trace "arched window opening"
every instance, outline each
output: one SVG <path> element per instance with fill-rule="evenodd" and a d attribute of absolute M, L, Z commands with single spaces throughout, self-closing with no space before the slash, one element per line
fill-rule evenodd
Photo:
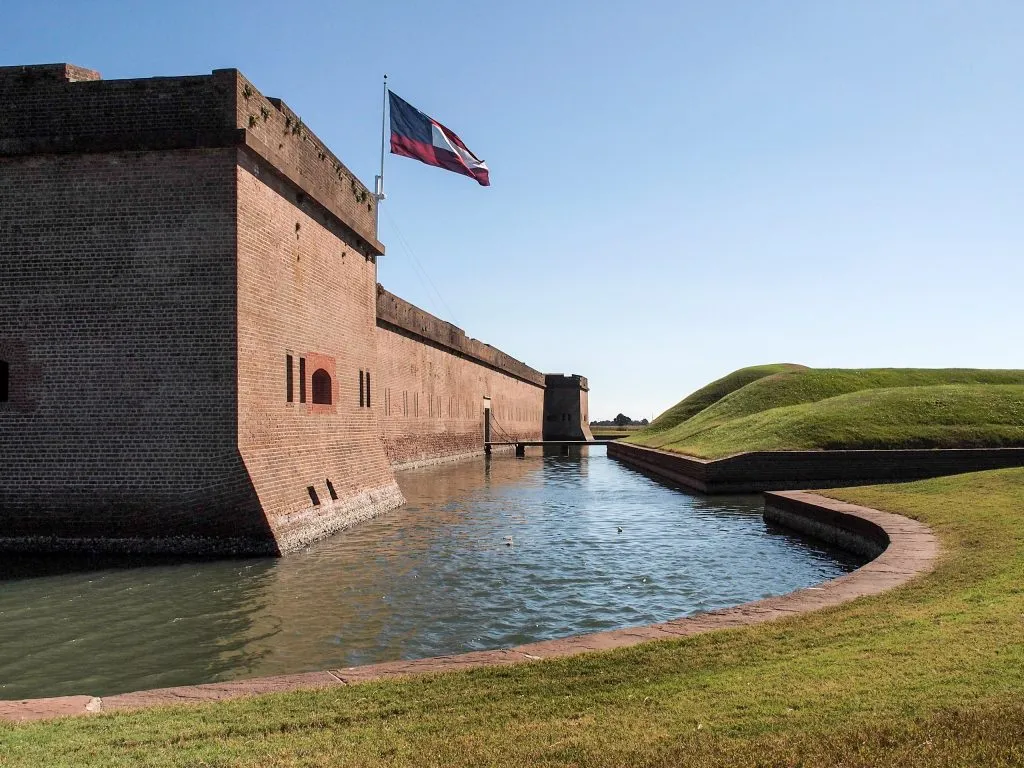
<path fill-rule="evenodd" d="M 328 372 L 323 369 L 317 369 L 312 375 L 311 379 L 312 387 L 312 400 L 313 404 L 323 404 L 330 405 L 332 402 L 332 379 Z"/>
<path fill-rule="evenodd" d="M 7 402 L 9 398 L 9 366 L 8 361 L 0 360 L 0 402 Z"/>

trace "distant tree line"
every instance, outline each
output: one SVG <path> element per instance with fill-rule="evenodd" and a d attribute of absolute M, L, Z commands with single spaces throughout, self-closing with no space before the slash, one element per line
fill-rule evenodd
<path fill-rule="evenodd" d="M 637 426 L 647 426 L 650 422 L 645 418 L 639 421 L 636 421 L 620 412 L 613 420 L 590 421 L 590 426 L 600 426 L 609 427 L 614 426 L 618 427 Z"/>

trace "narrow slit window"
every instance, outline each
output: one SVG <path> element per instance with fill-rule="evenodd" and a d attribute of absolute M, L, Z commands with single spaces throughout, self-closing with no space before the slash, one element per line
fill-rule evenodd
<path fill-rule="evenodd" d="M 328 491 L 330 495 L 333 500 L 338 500 L 338 495 L 330 479 L 326 479 L 326 484 Z"/>
<path fill-rule="evenodd" d="M 294 398 L 294 386 L 293 363 L 293 359 L 292 355 L 286 355 L 286 398 L 289 403 L 293 402 Z"/>
<path fill-rule="evenodd" d="M 306 387 L 305 364 L 305 358 L 301 357 L 299 359 L 299 403 L 306 403 Z"/>
<path fill-rule="evenodd" d="M 364 371 L 360 369 L 359 374 L 359 407 L 364 407 L 365 404 L 364 399 L 365 399 L 364 392 Z"/>
<path fill-rule="evenodd" d="M 371 407 L 371 384 L 370 373 L 368 370 L 366 373 L 366 407 Z"/>
<path fill-rule="evenodd" d="M 320 501 L 317 493 L 315 487 L 311 485 L 306 488 L 313 506 L 320 506 Z"/>
<path fill-rule="evenodd" d="M 7 402 L 9 399 L 10 386 L 9 382 L 10 370 L 9 363 L 4 360 L 0 360 L 0 402 Z"/>

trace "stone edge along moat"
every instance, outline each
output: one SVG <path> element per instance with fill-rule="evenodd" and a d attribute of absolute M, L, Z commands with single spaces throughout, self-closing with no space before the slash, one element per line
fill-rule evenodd
<path fill-rule="evenodd" d="M 608 455 L 636 469 L 702 493 L 744 493 L 778 490 L 834 487 L 908 481 L 938 476 L 1013 467 L 1024 466 L 1024 447 L 983 448 L 779 450 L 743 452 L 719 459 L 704 459 L 664 450 L 615 441 L 608 445 Z"/>
<path fill-rule="evenodd" d="M 16 722 L 178 704 L 213 702 L 260 694 L 345 685 L 424 674 L 531 662 L 629 646 L 648 641 L 679 638 L 720 629 L 743 627 L 832 606 L 860 597 L 891 589 L 933 569 L 939 554 L 938 539 L 926 525 L 902 516 L 835 500 L 805 491 L 766 493 L 766 520 L 813 535 L 873 559 L 860 568 L 842 577 L 791 593 L 712 612 L 651 625 L 538 642 L 512 648 L 282 676 L 143 691 L 101 698 L 86 695 L 0 702 L 0 718 Z"/>

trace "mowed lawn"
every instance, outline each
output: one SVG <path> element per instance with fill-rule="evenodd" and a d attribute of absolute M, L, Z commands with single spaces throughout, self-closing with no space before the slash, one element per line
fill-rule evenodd
<path fill-rule="evenodd" d="M 944 549 L 937 570 L 886 594 L 764 625 L 549 662 L 320 691 L 275 695 L 214 705 L 162 709 L 16 726 L 0 724 L 0 766 L 171 765 L 206 766 L 547 765 L 652 766 L 1024 766 L 1024 470 L 1014 469 L 942 478 L 908 484 L 836 490 L 829 495 L 912 516 L 934 527 Z"/>
<path fill-rule="evenodd" d="M 603 426 L 595 426 L 591 425 L 590 428 L 595 439 L 615 439 L 629 436 L 635 434 L 643 428 L 636 426 L 630 427 L 619 427 L 613 426 L 609 427 Z"/>
<path fill-rule="evenodd" d="M 648 428 L 628 438 L 625 442 L 711 459 L 749 451 L 922 448 L 970 448 L 1024 446 L 1024 371 L 969 369 L 807 369 L 789 364 L 741 369 L 693 393 L 657 418 Z"/>

